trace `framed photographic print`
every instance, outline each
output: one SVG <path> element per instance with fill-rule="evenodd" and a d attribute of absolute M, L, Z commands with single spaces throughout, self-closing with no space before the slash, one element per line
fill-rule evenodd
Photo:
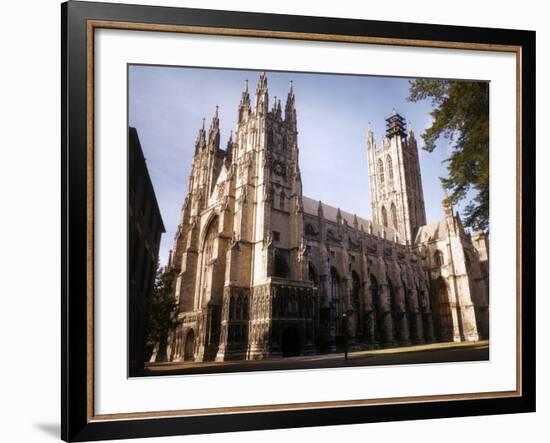
<path fill-rule="evenodd" d="M 313 426 L 535 411 L 535 69 L 535 33 L 524 31 L 68 1 L 62 5 L 62 189 L 63 201 L 62 350 L 62 439 L 76 441 Z"/>

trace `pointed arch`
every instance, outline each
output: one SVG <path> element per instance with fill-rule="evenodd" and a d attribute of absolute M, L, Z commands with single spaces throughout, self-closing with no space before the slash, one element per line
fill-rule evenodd
<path fill-rule="evenodd" d="M 388 173 L 389 180 L 390 182 L 393 181 L 393 166 L 392 159 L 390 154 L 388 154 L 387 157 L 386 162 L 386 166 Z"/>
<path fill-rule="evenodd" d="M 370 274 L 370 288 L 372 301 L 373 315 L 372 317 L 374 338 L 378 342 L 382 337 L 382 314 L 380 295 L 380 290 L 378 282 L 376 278 L 373 274 Z"/>
<path fill-rule="evenodd" d="M 274 132 L 272 128 L 269 128 L 267 132 L 267 147 L 268 149 L 272 149 L 274 144 Z"/>
<path fill-rule="evenodd" d="M 438 277 L 437 279 L 431 282 L 430 293 L 430 303 L 432 307 L 434 328 L 436 337 L 441 341 L 453 340 L 454 331 L 454 327 L 452 311 L 449 299 L 449 292 L 448 285 L 442 277 Z"/>
<path fill-rule="evenodd" d="M 184 347 L 184 356 L 183 360 L 186 361 L 194 361 L 195 359 L 194 353 L 195 349 L 195 334 L 193 329 L 189 329 L 188 333 L 187 331 Z"/>
<path fill-rule="evenodd" d="M 378 159 L 378 164 L 379 180 L 380 186 L 383 187 L 385 182 L 384 173 L 384 165 L 382 159 Z"/>
<path fill-rule="evenodd" d="M 388 227 L 388 216 L 387 211 L 385 207 L 386 206 L 382 206 L 381 212 L 382 216 L 382 223 L 384 227 Z"/>
<path fill-rule="evenodd" d="M 397 214 L 396 207 L 394 203 L 392 203 L 390 208 L 392 224 L 394 229 L 397 230 L 398 228 Z"/>
<path fill-rule="evenodd" d="M 279 196 L 279 209 L 283 211 L 285 210 L 285 204 L 286 202 L 285 198 L 285 194 L 282 190 Z"/>
<path fill-rule="evenodd" d="M 219 253 L 217 249 L 219 231 L 219 217 L 216 215 L 212 215 L 205 227 L 201 235 L 200 252 L 199 261 L 197 271 L 200 277 L 197 284 L 198 288 L 195 295 L 194 309 L 199 309 L 213 297 L 221 295 L 219 284 L 219 279 L 216 279 L 215 266 L 216 261 L 215 259 L 219 257 Z"/>
<path fill-rule="evenodd" d="M 203 239 L 202 249 L 204 256 L 206 262 L 210 261 L 213 257 L 214 251 L 214 246 L 215 240 L 218 234 L 218 217 L 214 215 L 208 223 L 206 228 L 204 232 Z"/>
<path fill-rule="evenodd" d="M 352 303 L 353 309 L 357 312 L 359 312 L 360 308 L 360 299 L 361 281 L 359 276 L 356 271 L 352 271 L 351 275 L 352 277 L 352 292 L 351 290 L 352 294 L 351 293 L 352 299 Z"/>

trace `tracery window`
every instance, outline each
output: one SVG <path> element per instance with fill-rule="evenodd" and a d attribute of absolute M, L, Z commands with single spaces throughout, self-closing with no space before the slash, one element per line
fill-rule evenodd
<path fill-rule="evenodd" d="M 338 274 L 338 273 L 334 267 L 331 267 L 331 295 L 333 300 L 338 300 L 340 295 L 340 278 Z"/>
<path fill-rule="evenodd" d="M 390 155 L 388 153 L 387 158 L 387 166 L 388 174 L 390 182 L 394 181 L 393 180 L 393 170 L 392 159 Z"/>
<path fill-rule="evenodd" d="M 388 217 L 386 208 L 383 205 L 382 207 L 382 211 L 381 209 L 382 217 L 383 226 L 386 227 L 388 226 Z"/>
<path fill-rule="evenodd" d="M 214 251 L 214 246 L 215 240 L 217 236 L 217 228 L 218 224 L 216 218 L 210 225 L 207 233 L 205 238 L 204 249 L 204 256 L 206 265 L 213 257 Z"/>
<path fill-rule="evenodd" d="M 399 229 L 398 228 L 397 223 L 397 214 L 395 204 L 392 203 L 391 208 L 391 213 L 392 223 L 395 230 Z"/>
<path fill-rule="evenodd" d="M 281 192 L 279 198 L 280 198 L 279 203 L 279 209 L 284 211 L 285 209 L 285 196 L 284 192 Z"/>
<path fill-rule="evenodd" d="M 385 182 L 384 179 L 384 167 L 383 163 L 381 159 L 379 159 L 378 162 L 379 178 L 380 186 L 383 187 Z"/>

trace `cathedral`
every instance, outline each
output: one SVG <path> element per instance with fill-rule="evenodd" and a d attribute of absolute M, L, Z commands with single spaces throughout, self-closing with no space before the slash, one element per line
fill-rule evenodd
<path fill-rule="evenodd" d="M 482 232 L 468 234 L 452 207 L 444 206 L 444 219 L 427 225 L 417 144 L 403 117 L 394 112 L 386 121 L 386 132 L 378 143 L 369 127 L 366 150 L 372 207 L 372 221 L 302 195 L 296 107 L 292 82 L 284 106 L 276 98 L 270 107 L 267 76 L 262 73 L 252 96 L 246 83 L 238 108 L 238 122 L 224 150 L 220 146 L 218 109 L 206 131 L 204 123 L 197 136 L 188 187 L 166 272 L 174 273 L 174 298 L 177 305 L 177 326 L 169 341 L 166 357 L 172 361 L 219 361 L 307 355 L 335 352 L 345 346 L 352 350 L 371 349 L 437 342 L 487 340 L 489 331 L 488 286 L 488 237 Z"/>

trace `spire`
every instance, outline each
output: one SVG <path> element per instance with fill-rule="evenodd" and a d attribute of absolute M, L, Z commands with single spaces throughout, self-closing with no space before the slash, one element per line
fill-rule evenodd
<path fill-rule="evenodd" d="M 411 139 L 411 138 L 414 139 L 415 137 L 414 130 L 413 132 L 412 126 L 410 122 L 410 121 L 407 122 L 408 126 L 408 138 Z"/>
<path fill-rule="evenodd" d="M 320 218 L 324 218 L 323 205 L 321 201 L 319 199 L 318 206 L 318 210 L 317 208 L 318 215 Z"/>
<path fill-rule="evenodd" d="M 354 223 L 354 227 L 357 231 L 358 227 L 358 219 L 356 214 L 354 214 L 353 225 Z"/>
<path fill-rule="evenodd" d="M 260 75 L 256 91 L 256 112 L 267 113 L 268 109 L 268 100 L 267 77 L 265 72 L 262 72 Z"/>
<path fill-rule="evenodd" d="M 336 220 L 337 218 L 337 223 L 340 224 L 341 224 L 342 220 L 342 217 L 341 212 L 339 207 L 337 210 Z"/>
<path fill-rule="evenodd" d="M 280 119 L 281 119 L 282 115 L 281 114 L 281 104 L 280 99 L 277 98 L 277 96 L 274 97 L 274 102 L 272 111 L 275 116 Z"/>
<path fill-rule="evenodd" d="M 295 126 L 296 122 L 295 99 L 293 88 L 293 81 L 291 80 L 289 84 L 289 89 L 286 102 L 285 109 L 285 121 L 292 122 Z"/>
<path fill-rule="evenodd" d="M 233 142 L 232 137 L 233 133 L 232 129 L 230 132 L 230 136 L 227 144 L 226 151 L 226 158 L 230 161 L 232 160 L 232 156 Z"/>
<path fill-rule="evenodd" d="M 267 88 L 267 77 L 265 71 L 262 71 L 260 75 L 257 88 L 257 93 L 261 90 L 266 90 Z"/>
<path fill-rule="evenodd" d="M 208 145 L 210 149 L 218 149 L 220 141 L 219 126 L 219 115 L 218 117 L 219 108 L 216 104 L 216 110 L 209 129 L 208 138 Z"/>
<path fill-rule="evenodd" d="M 238 110 L 239 120 L 239 122 L 241 122 L 247 117 L 250 112 L 250 96 L 248 90 L 248 79 L 246 79 L 245 82 L 245 86 L 240 102 Z"/>
<path fill-rule="evenodd" d="M 203 117 L 202 122 L 202 126 L 200 130 L 199 131 L 195 144 L 195 156 L 201 150 L 205 148 L 206 148 L 206 139 L 205 124 L 205 120 Z"/>
<path fill-rule="evenodd" d="M 375 143 L 374 136 L 372 129 L 371 123 L 369 120 L 368 124 L 367 137 L 367 146 L 370 150 L 371 149 L 375 147 Z"/>

